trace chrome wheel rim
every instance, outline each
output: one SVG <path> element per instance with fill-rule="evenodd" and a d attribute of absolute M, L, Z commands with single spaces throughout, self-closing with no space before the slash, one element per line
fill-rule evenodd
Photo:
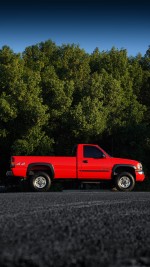
<path fill-rule="evenodd" d="M 45 187 L 46 185 L 46 178 L 42 176 L 40 176 L 36 178 L 35 181 L 35 186 L 40 189 Z"/>
<path fill-rule="evenodd" d="M 120 188 L 124 188 L 124 189 L 128 188 L 131 184 L 130 178 L 127 176 L 123 176 L 119 179 L 119 183 L 118 184 Z"/>

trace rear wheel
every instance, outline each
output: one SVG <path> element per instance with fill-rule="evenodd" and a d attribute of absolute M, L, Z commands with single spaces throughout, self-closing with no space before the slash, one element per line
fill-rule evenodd
<path fill-rule="evenodd" d="M 116 188 L 120 191 L 132 191 L 135 185 L 135 179 L 131 173 L 125 172 L 121 172 L 123 173 L 118 174 L 115 181 Z"/>
<path fill-rule="evenodd" d="M 46 192 L 50 189 L 51 185 L 51 179 L 49 175 L 47 173 L 43 172 L 38 172 L 33 176 L 31 177 L 30 182 L 31 187 L 34 191 L 41 192 Z"/>

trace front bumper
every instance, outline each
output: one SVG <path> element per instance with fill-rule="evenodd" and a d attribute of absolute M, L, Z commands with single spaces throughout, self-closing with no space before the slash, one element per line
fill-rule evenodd
<path fill-rule="evenodd" d="M 140 182 L 144 181 L 145 177 L 145 175 L 143 171 L 137 171 L 136 174 L 136 181 L 142 181 Z"/>

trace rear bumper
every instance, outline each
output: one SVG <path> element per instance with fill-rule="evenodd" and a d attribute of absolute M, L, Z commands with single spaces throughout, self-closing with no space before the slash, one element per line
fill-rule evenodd
<path fill-rule="evenodd" d="M 142 171 L 138 171 L 140 172 L 136 172 L 136 181 L 142 181 L 140 182 L 144 181 L 145 177 L 144 172 Z"/>
<path fill-rule="evenodd" d="M 7 177 L 12 176 L 13 176 L 13 172 L 11 171 L 7 171 L 6 174 Z"/>
<path fill-rule="evenodd" d="M 12 171 L 7 171 L 6 173 L 5 182 L 6 187 L 7 186 L 11 185 L 9 186 L 16 185 L 20 184 L 20 183 L 23 179 L 23 177 L 15 176 L 14 175 Z"/>

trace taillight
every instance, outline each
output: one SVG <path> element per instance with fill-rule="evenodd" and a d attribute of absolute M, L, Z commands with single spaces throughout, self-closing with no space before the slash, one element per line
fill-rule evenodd
<path fill-rule="evenodd" d="M 10 167 L 13 168 L 15 167 L 15 161 L 14 157 L 11 157 L 11 160 Z"/>

